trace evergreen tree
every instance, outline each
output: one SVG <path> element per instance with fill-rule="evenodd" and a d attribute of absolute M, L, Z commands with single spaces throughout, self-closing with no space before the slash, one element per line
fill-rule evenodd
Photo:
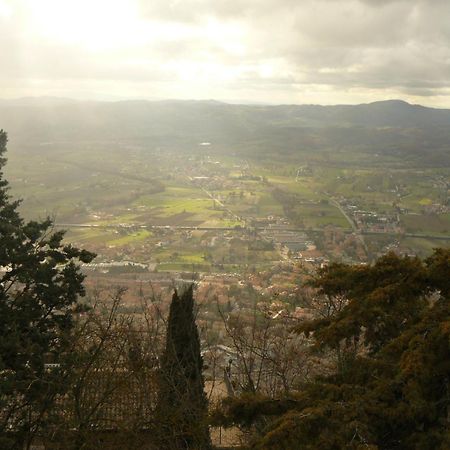
<path fill-rule="evenodd" d="M 311 449 L 433 450 L 450 448 L 450 387 L 450 249 L 436 249 L 430 257 L 421 262 L 418 258 L 401 258 L 393 254 L 384 255 L 373 266 L 351 266 L 343 264 L 333 264 L 320 271 L 312 283 L 324 297 L 346 298 L 346 306 L 328 317 L 301 323 L 297 328 L 298 332 L 310 336 L 313 347 L 326 361 L 338 356 L 338 363 L 333 373 L 324 373 L 287 398 L 272 399 L 255 395 L 225 400 L 218 423 L 252 425 L 262 418 L 268 419 L 268 426 L 256 440 L 253 448 L 266 450 Z"/>
<path fill-rule="evenodd" d="M 166 346 L 162 357 L 160 370 L 157 415 L 162 448 L 173 450 L 192 449 L 202 450 L 211 448 L 207 419 L 207 401 L 204 391 L 204 381 L 202 373 L 203 362 L 200 352 L 200 342 L 194 315 L 194 309 L 193 286 L 192 285 L 179 296 L 176 290 L 173 295 L 167 327 Z"/>
<path fill-rule="evenodd" d="M 86 251 L 75 248 L 62 242 L 64 233 L 60 231 L 54 233 L 51 220 L 25 222 L 17 211 L 20 201 L 12 201 L 8 193 L 9 186 L 3 175 L 2 169 L 6 161 L 5 156 L 8 135 L 0 129 L 0 448 L 27 448 L 54 404 L 56 396 L 64 391 L 66 368 L 63 360 L 71 348 L 70 338 L 73 311 L 80 295 L 85 295 L 82 283 L 84 277 L 77 266 L 77 261 L 90 262 L 94 255 Z M 44 358 L 51 356 L 61 366 L 53 371 L 46 368 Z"/>

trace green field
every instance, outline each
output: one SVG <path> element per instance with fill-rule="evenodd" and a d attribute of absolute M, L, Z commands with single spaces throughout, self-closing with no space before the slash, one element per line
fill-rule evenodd
<path fill-rule="evenodd" d="M 450 212 L 445 214 L 431 214 L 425 215 L 421 214 L 413 215 L 406 215 L 401 218 L 407 232 L 414 233 L 421 233 L 440 234 L 448 236 L 450 235 Z"/>
<path fill-rule="evenodd" d="M 150 237 L 152 234 L 150 231 L 146 230 L 140 230 L 140 231 L 129 234 L 125 236 L 114 239 L 108 241 L 107 244 L 113 246 L 122 246 L 127 245 L 133 243 L 137 243 Z"/>
<path fill-rule="evenodd" d="M 124 149 L 117 143 L 67 144 L 45 146 L 33 151 L 18 151 L 10 153 L 6 173 L 11 185 L 11 195 L 22 198 L 21 211 L 26 218 L 40 218 L 50 215 L 56 222 L 68 224 L 90 224 L 100 226 L 95 228 L 70 229 L 66 238 L 94 250 L 104 259 L 127 258 L 145 262 L 157 262 L 161 270 L 185 268 L 194 264 L 206 270 L 222 270 L 217 267 L 241 267 L 269 265 L 281 258 L 277 251 L 253 252 L 245 234 L 245 225 L 255 220 L 285 223 L 306 231 L 335 230 L 348 232 L 351 226 L 333 202 L 345 199 L 360 209 L 393 216 L 402 210 L 401 223 L 406 233 L 446 236 L 450 233 L 450 213 L 438 214 L 428 212 L 435 205 L 445 205 L 448 194 L 445 182 L 449 174 L 446 168 L 426 169 L 404 168 L 396 158 L 384 157 L 386 167 L 370 156 L 345 151 L 314 154 L 302 152 L 287 155 L 284 162 L 275 155 L 243 160 L 238 156 L 206 156 L 177 150 L 164 152 L 143 148 Z M 424 253 L 433 246 L 426 240 L 412 239 L 403 244 Z M 236 230 L 232 238 L 213 232 L 195 232 L 198 227 L 206 227 Z M 176 227 L 191 228 L 191 233 L 176 231 Z M 387 243 L 377 244 L 374 240 L 374 252 Z M 162 230 L 152 230 L 150 226 L 160 226 Z M 235 246 L 234 239 L 244 239 Z"/>

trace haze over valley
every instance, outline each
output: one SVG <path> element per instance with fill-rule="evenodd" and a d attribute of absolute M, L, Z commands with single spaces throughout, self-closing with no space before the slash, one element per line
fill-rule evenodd
<path fill-rule="evenodd" d="M 26 217 L 35 219 L 48 213 L 59 225 L 69 227 L 68 237 L 98 253 L 97 261 L 114 262 L 129 260 L 160 270 L 188 270 L 214 272 L 237 272 L 261 269 L 276 262 L 301 260 L 320 265 L 324 261 L 367 262 L 389 250 L 407 254 L 428 255 L 434 245 L 448 245 L 450 218 L 448 199 L 450 151 L 450 110 L 431 109 L 396 100 L 353 106 L 280 105 L 276 106 L 235 105 L 211 101 L 117 102 L 87 102 L 49 98 L 0 101 L 0 120 L 9 131 L 11 143 L 7 173 L 14 195 L 24 199 L 20 209 Z M 290 229 L 291 237 L 277 236 L 274 230 Z M 234 249 L 230 242 L 243 242 Z M 293 240 L 292 248 L 282 239 Z"/>

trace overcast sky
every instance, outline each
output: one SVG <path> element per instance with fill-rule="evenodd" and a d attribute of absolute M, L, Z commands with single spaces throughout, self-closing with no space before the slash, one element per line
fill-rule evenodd
<path fill-rule="evenodd" d="M 0 0 L 0 98 L 31 96 L 58 96 L 85 99 L 111 100 L 132 98 L 155 99 L 171 98 L 194 99 L 214 99 L 233 102 L 296 103 L 357 103 L 396 98 L 431 106 L 450 107 L 450 0 Z"/>

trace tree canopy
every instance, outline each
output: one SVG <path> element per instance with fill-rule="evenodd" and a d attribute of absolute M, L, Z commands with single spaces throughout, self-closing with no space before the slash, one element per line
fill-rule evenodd
<path fill-rule="evenodd" d="M 2 169 L 6 162 L 7 134 L 0 129 L 0 419 L 0 448 L 16 448 L 28 443 L 42 424 L 46 414 L 54 403 L 57 394 L 64 391 L 65 360 L 71 349 L 70 333 L 73 324 L 72 317 L 80 296 L 86 294 L 82 284 L 84 277 L 79 268 L 79 262 L 90 262 L 95 255 L 63 242 L 64 231 L 53 231 L 51 220 L 25 222 L 17 211 L 21 201 L 10 199 L 8 182 L 4 178 Z M 49 370 L 45 364 L 46 360 L 55 363 L 54 370 Z"/>
<path fill-rule="evenodd" d="M 400 257 L 393 254 L 385 255 L 369 266 L 353 266 L 342 264 L 333 264 L 321 270 L 311 283 L 323 299 L 332 298 L 345 299 L 344 307 L 329 315 L 301 323 L 295 330 L 310 337 L 312 351 L 327 360 L 336 360 L 335 371 L 324 373 L 302 386 L 288 398 L 273 399 L 247 395 L 236 399 L 229 399 L 224 403 L 221 421 L 226 424 L 243 424 L 249 426 L 264 417 L 269 420 L 265 430 L 254 440 L 254 448 L 263 449 L 405 449 L 433 450 L 450 448 L 449 412 L 450 402 L 449 382 L 450 370 L 450 249 L 436 249 L 430 257 L 422 261 L 414 257 Z"/>

